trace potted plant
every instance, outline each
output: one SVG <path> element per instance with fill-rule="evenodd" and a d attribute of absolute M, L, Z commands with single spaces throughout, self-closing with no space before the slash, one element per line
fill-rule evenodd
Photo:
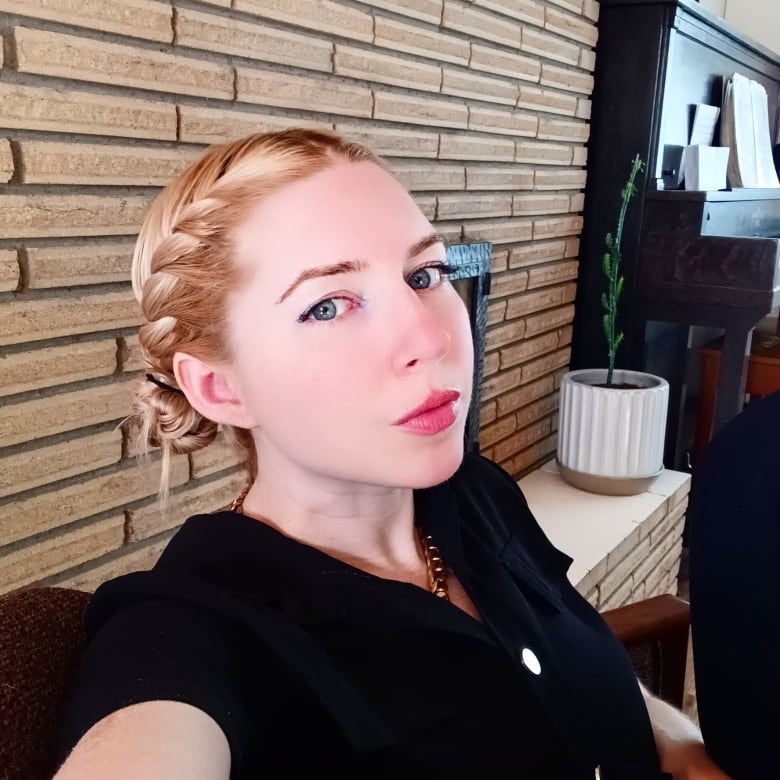
<path fill-rule="evenodd" d="M 663 470 L 663 456 L 669 389 L 668 381 L 645 372 L 615 369 L 615 358 L 624 336 L 617 328 L 618 305 L 624 282 L 620 269 L 622 232 L 628 206 L 636 191 L 636 179 L 645 166 L 638 154 L 633 160 L 628 178 L 620 194 L 620 205 L 615 233 L 607 234 L 603 265 L 606 287 L 602 295 L 603 327 L 607 343 L 607 368 L 572 370 L 564 376 L 561 384 L 557 460 L 561 476 L 572 485 L 587 491 L 612 495 L 633 495 L 644 491 L 652 480 Z"/>

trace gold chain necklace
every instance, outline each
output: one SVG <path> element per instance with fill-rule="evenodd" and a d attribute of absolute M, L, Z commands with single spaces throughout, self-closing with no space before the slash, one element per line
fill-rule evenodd
<path fill-rule="evenodd" d="M 423 530 L 419 523 L 415 522 L 415 527 L 419 537 L 423 551 L 430 589 L 435 596 L 449 601 L 447 578 L 447 570 L 439 549 L 434 543 L 432 537 Z M 228 511 L 244 515 L 243 504 L 251 485 L 247 485 L 228 507 Z"/>

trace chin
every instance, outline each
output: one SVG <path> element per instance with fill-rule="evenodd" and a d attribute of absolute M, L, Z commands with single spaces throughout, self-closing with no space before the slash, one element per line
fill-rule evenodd
<path fill-rule="evenodd" d="M 459 469 L 464 457 L 463 435 L 462 430 L 452 441 L 443 442 L 441 446 L 431 448 L 429 452 L 419 452 L 416 457 L 410 457 L 408 463 L 412 468 L 407 470 L 408 478 L 405 482 L 406 486 L 416 489 L 422 489 L 432 487 L 449 479 Z"/>

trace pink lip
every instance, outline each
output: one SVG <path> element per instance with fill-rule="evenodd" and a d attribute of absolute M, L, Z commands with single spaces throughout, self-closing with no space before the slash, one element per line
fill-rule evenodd
<path fill-rule="evenodd" d="M 433 434 L 438 433 L 450 427 L 457 420 L 458 406 L 458 401 L 460 397 L 460 392 L 456 390 L 444 390 L 432 393 L 425 402 L 398 420 L 395 424 L 412 432 L 424 434 Z"/>

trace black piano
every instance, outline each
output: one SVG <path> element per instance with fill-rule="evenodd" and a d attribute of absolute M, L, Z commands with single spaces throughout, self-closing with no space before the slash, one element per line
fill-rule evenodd
<path fill-rule="evenodd" d="M 725 336 L 714 428 L 718 428 L 740 411 L 743 402 L 746 359 L 754 325 L 780 303 L 780 190 L 736 189 L 732 191 L 697 192 L 668 189 L 670 148 L 687 144 L 693 105 L 700 103 L 720 106 L 723 78 L 737 72 L 762 84 L 768 92 L 772 139 L 776 137 L 780 99 L 780 58 L 690 0 L 601 0 L 588 170 L 572 354 L 573 369 L 606 365 L 600 294 L 604 286 L 601 264 L 605 233 L 614 231 L 619 194 L 634 155 L 639 153 L 648 164 L 638 195 L 632 202 L 623 237 L 623 271 L 626 281 L 620 304 L 625 341 L 618 354 L 619 366 L 663 374 L 671 386 L 665 465 L 674 468 L 684 467 L 683 417 L 690 366 L 686 366 L 691 325 L 723 329 Z"/>

